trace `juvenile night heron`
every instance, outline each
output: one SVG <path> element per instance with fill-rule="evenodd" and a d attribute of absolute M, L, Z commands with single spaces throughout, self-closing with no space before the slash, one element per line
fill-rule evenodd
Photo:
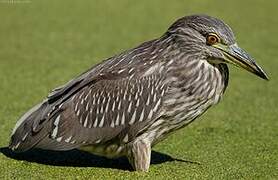
<path fill-rule="evenodd" d="M 269 79 L 266 74 L 245 51 L 239 48 L 235 41 L 233 33 L 229 26 L 218 19 L 204 15 L 194 15 L 178 19 L 167 31 L 164 35 L 159 38 L 143 43 L 137 47 L 110 58 L 95 66 L 63 86 L 53 90 L 45 100 L 28 111 L 17 123 L 13 131 L 9 147 L 15 151 L 20 152 L 35 148 L 63 151 L 78 148 L 89 151 L 102 156 L 111 157 L 127 156 L 131 164 L 135 170 L 148 171 L 150 163 L 151 147 L 166 137 L 169 133 L 186 126 L 203 113 L 211 106 L 219 102 L 228 84 L 229 71 L 227 65 L 229 63 L 243 68 L 265 79 Z"/>

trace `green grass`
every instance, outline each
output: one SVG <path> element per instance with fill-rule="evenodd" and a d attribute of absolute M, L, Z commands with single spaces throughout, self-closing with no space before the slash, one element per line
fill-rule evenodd
<path fill-rule="evenodd" d="M 51 89 L 66 82 L 92 65 L 123 50 L 133 47 L 144 41 L 160 36 L 176 18 L 195 13 L 203 13 L 218 17 L 231 25 L 235 32 L 239 45 L 253 55 L 269 74 L 271 81 L 267 82 L 234 67 L 230 67 L 231 73 L 229 87 L 222 102 L 208 111 L 205 115 L 186 128 L 179 131 L 155 147 L 155 151 L 163 153 L 160 157 L 171 156 L 175 158 L 191 161 L 200 162 L 200 165 L 176 161 L 169 161 L 151 165 L 149 173 L 138 173 L 116 168 L 123 162 L 126 166 L 127 161 L 112 161 L 98 160 L 99 164 L 106 163 L 106 169 L 99 166 L 80 167 L 56 166 L 22 160 L 16 160 L 0 152 L 0 179 L 55 179 L 137 179 L 141 178 L 150 179 L 278 179 L 278 113 L 277 109 L 278 99 L 278 64 L 277 60 L 278 38 L 277 30 L 278 26 L 277 11 L 278 1 L 247 0 L 219 1 L 221 0 L 184 1 L 174 0 L 170 1 L 148 0 L 135 1 L 125 0 L 114 1 L 102 0 L 86 0 L 81 1 L 69 0 L 44 0 L 30 0 L 30 3 L 8 3 L 4 1 L 0 1 L 0 109 L 0 146 L 4 152 L 3 148 L 7 146 L 12 129 L 19 116 L 35 104 L 44 98 Z M 86 157 L 80 157 L 80 161 L 91 162 Z M 65 162 L 69 161 L 70 156 L 64 156 Z"/>

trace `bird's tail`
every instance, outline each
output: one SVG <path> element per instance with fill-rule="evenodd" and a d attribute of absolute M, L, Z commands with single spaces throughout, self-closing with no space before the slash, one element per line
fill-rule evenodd
<path fill-rule="evenodd" d="M 9 148 L 13 150 L 13 151 L 20 152 L 26 151 L 31 148 L 33 147 L 48 135 L 48 130 L 51 128 L 46 128 L 46 126 L 50 126 L 52 124 L 45 118 L 47 117 L 47 113 L 51 110 L 51 108 L 49 104 L 46 100 L 41 103 L 35 106 L 26 113 L 19 119 L 14 128 L 12 134 L 9 146 Z"/>

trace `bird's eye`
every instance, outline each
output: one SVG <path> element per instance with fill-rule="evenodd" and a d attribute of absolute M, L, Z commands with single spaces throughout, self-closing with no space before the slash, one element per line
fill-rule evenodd
<path fill-rule="evenodd" d="M 206 42 L 208 45 L 212 45 L 217 43 L 220 42 L 220 38 L 215 34 L 209 34 L 208 36 L 207 34 Z"/>

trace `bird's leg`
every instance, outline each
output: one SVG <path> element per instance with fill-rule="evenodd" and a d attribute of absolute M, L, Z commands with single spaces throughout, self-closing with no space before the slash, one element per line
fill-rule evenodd
<path fill-rule="evenodd" d="M 128 159 L 134 170 L 138 171 L 142 171 L 147 172 L 149 168 L 150 164 L 151 156 L 151 143 L 145 140 L 141 139 L 140 140 L 136 140 L 131 144 L 129 146 L 127 154 Z"/>

